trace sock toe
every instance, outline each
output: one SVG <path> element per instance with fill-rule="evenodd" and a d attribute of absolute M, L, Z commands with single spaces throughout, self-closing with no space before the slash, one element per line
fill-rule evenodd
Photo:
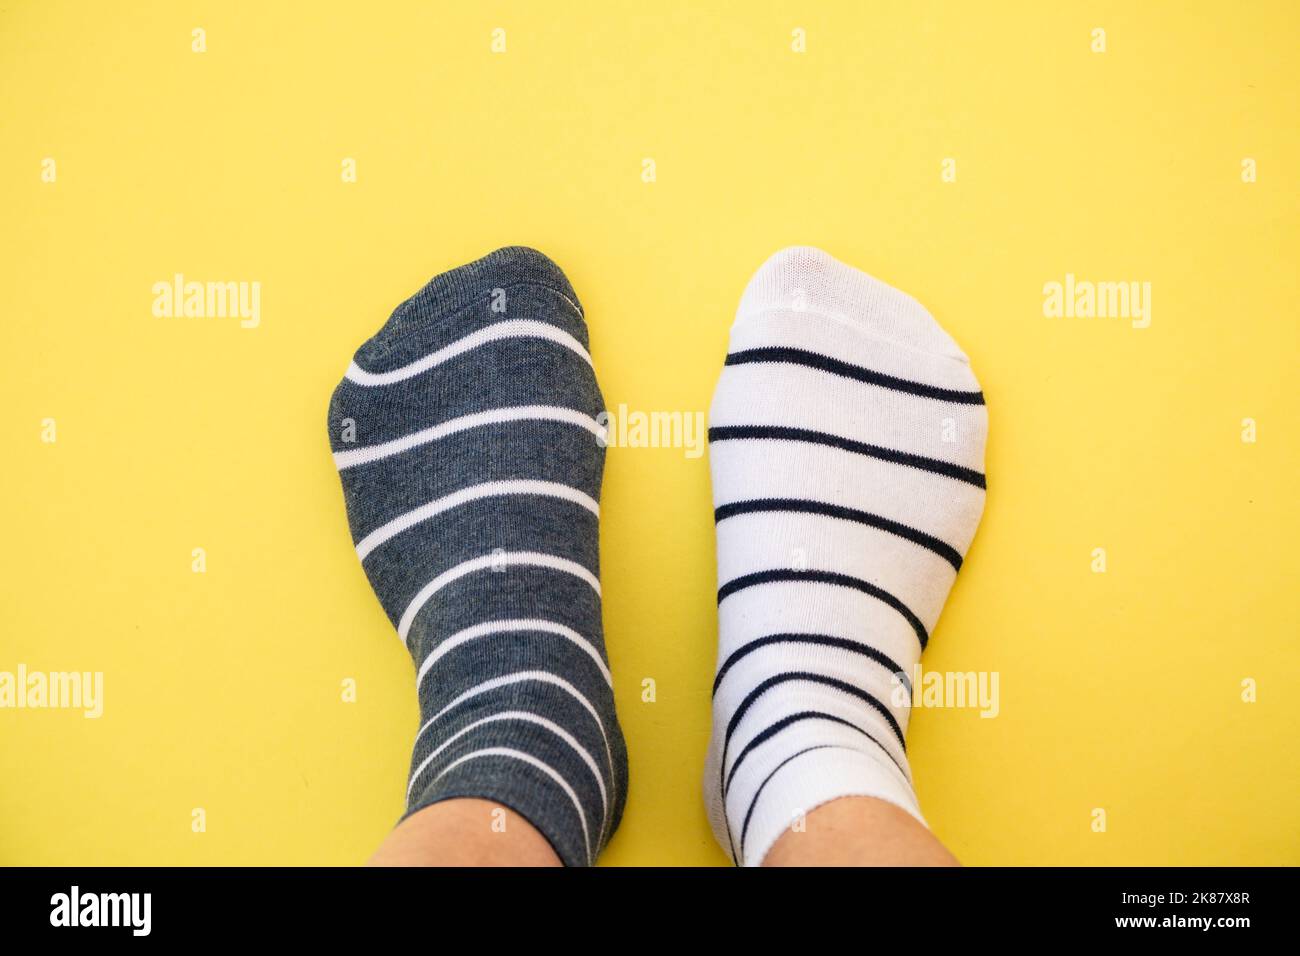
<path fill-rule="evenodd" d="M 840 261 L 821 249 L 809 246 L 792 246 L 774 253 L 756 272 L 744 292 L 738 314 L 738 320 L 776 311 L 809 312 L 841 321 L 869 334 L 902 346 L 967 363 L 965 353 L 922 305 L 909 295 L 866 273 Z"/>
<path fill-rule="evenodd" d="M 436 275 L 394 310 L 382 328 L 357 351 L 356 362 L 366 368 L 366 362 L 381 364 L 387 353 L 400 346 L 411 335 L 455 323 L 458 318 L 472 321 L 495 318 L 516 311 L 510 309 L 511 292 L 528 288 L 549 290 L 569 307 L 578 324 L 582 325 L 583 311 L 575 291 L 561 268 L 541 251 L 525 246 L 501 247 L 476 260 Z M 585 328 L 581 339 L 586 344 Z"/>

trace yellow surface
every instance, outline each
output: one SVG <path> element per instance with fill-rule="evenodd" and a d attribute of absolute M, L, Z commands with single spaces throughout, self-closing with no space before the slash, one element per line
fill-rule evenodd
<path fill-rule="evenodd" d="M 5 545 L 0 555 L 0 669 L 103 670 L 105 714 L 0 709 L 0 860 L 7 864 L 360 863 L 399 815 L 416 713 L 411 664 L 371 594 L 351 547 L 325 433 L 326 401 L 354 348 L 431 275 L 505 244 L 533 244 L 561 263 L 584 301 L 605 398 L 643 410 L 706 410 L 740 289 L 767 254 L 792 243 L 815 244 L 919 297 L 968 351 L 990 402 L 989 499 L 981 530 L 924 661 L 927 668 L 1000 672 L 1001 716 L 983 721 L 971 710 L 917 711 L 909 740 L 922 804 L 937 833 L 969 864 L 1300 864 L 1296 389 L 1300 245 L 1300 9 L 1294 4 L 698 4 L 619 4 L 8 2 L 0 6 L 0 446 Z M 627 817 L 603 860 L 609 864 L 721 864 L 698 796 L 715 647 L 714 556 L 707 461 L 675 450 L 616 449 L 609 454 L 603 513 L 605 621 L 633 774 Z M 1043 317 L 1043 285 L 1066 276 L 1152 283 L 1153 324 Z M 154 318 L 152 284 L 180 272 L 190 279 L 262 282 L 261 321 Z M 206 548 L 208 572 L 191 573 L 193 548 Z M 506 28 L 506 53 L 490 52 L 493 27 Z M 1241 442 L 1244 417 L 1257 420 L 1258 442 Z M 343 158 L 356 158 L 358 182 L 342 182 Z M 1107 549 L 1107 573 L 1090 570 L 1095 547 Z M 56 419 L 57 442 L 41 442 L 42 419 Z M 1257 160 L 1258 182 L 1241 181 L 1245 157 Z M 1091 52 L 1093 28 L 1105 28 L 1107 52 Z M 357 681 L 357 703 L 340 700 L 344 678 Z M 956 159 L 957 181 L 941 182 L 943 158 Z M 1257 681 L 1258 702 L 1240 700 L 1245 678 Z M 806 30 L 807 53 L 791 51 L 793 29 Z M 1092 832 L 1093 808 L 1107 811 L 1107 832 Z M 642 159 L 655 159 L 657 182 L 642 182 Z M 207 832 L 192 833 L 193 809 L 206 810 Z M 57 181 L 41 182 L 44 158 L 56 160 Z M 656 680 L 657 701 L 642 703 L 643 679 Z"/>

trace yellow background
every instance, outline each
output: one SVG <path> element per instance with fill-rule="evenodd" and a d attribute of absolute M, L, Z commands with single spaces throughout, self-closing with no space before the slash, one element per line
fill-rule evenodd
<path fill-rule="evenodd" d="M 0 9 L 0 434 L 4 545 L 0 552 L 0 669 L 103 670 L 106 713 L 0 710 L 0 862 L 15 864 L 355 864 L 365 859 L 399 815 L 416 712 L 411 663 L 373 598 L 351 546 L 325 431 L 326 403 L 354 348 L 431 275 L 509 243 L 540 247 L 565 268 L 587 309 L 598 374 L 608 402 L 643 410 L 707 410 L 739 292 L 764 257 L 788 244 L 813 243 L 919 297 L 967 350 L 989 400 L 989 496 L 982 527 L 923 663 L 930 669 L 1000 671 L 1002 715 L 918 710 L 909 740 L 921 802 L 936 831 L 967 864 L 1300 864 L 1296 382 L 1300 251 L 1300 16 L 1294 3 L 708 4 L 6 2 Z M 722 864 L 698 797 L 716 638 L 713 532 L 707 463 L 676 450 L 616 449 L 609 454 L 602 526 L 607 637 L 633 769 L 627 816 L 603 860 L 609 864 Z M 151 285 L 179 271 L 189 279 L 262 282 L 262 323 L 153 318 Z M 1043 286 L 1066 276 L 1152 282 L 1153 324 L 1043 317 Z M 207 549 L 208 573 L 191 573 L 192 548 Z M 358 183 L 341 182 L 342 158 L 357 159 Z M 1257 159 L 1258 183 L 1241 182 L 1242 158 Z M 1258 443 L 1241 442 L 1242 418 L 1258 421 Z M 1090 571 L 1094 547 L 1108 551 L 1108 573 Z M 1092 28 L 1106 29 L 1107 53 L 1090 52 Z M 496 26 L 507 29 L 507 53 L 488 49 Z M 207 810 L 207 833 L 190 832 L 193 808 Z M 57 419 L 57 443 L 39 440 L 45 417 Z M 1258 703 L 1241 702 L 1244 678 L 1258 681 Z M 1093 807 L 1107 810 L 1108 832 L 1091 831 Z M 957 182 L 940 182 L 944 157 L 957 160 Z M 358 681 L 357 703 L 340 701 L 344 678 Z M 793 28 L 807 30 L 807 53 L 791 52 Z M 57 160 L 57 182 L 40 181 L 43 158 Z M 207 53 L 191 52 L 193 28 L 206 29 Z M 657 701 L 641 702 L 642 679 L 657 681 Z M 657 182 L 640 179 L 645 157 L 657 162 Z"/>

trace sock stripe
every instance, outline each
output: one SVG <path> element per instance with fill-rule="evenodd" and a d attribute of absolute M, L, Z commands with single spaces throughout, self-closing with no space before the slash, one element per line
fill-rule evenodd
<path fill-rule="evenodd" d="M 834 647 L 867 657 L 878 663 L 890 673 L 899 677 L 911 697 L 912 686 L 902 666 L 875 648 L 863 643 L 849 639 L 815 634 L 784 633 L 766 636 L 750 641 L 730 655 L 719 668 L 713 686 L 713 693 L 715 697 L 723 678 L 731 668 L 743 658 L 764 647 L 776 644 L 795 644 Z"/>
<path fill-rule="evenodd" d="M 608 818 L 608 795 L 603 777 L 596 762 L 576 738 L 556 723 L 531 712 L 513 710 L 494 714 L 473 722 L 450 736 L 424 759 L 413 772 L 407 788 L 406 799 L 408 807 L 416 784 L 422 774 L 438 756 L 448 748 L 454 741 L 476 729 L 490 723 L 513 720 L 536 724 L 550 731 L 566 743 L 579 757 L 592 773 L 601 796 L 602 806 L 602 819 L 600 831 L 602 835 Z"/>
<path fill-rule="evenodd" d="M 794 724 L 809 720 L 827 720 L 849 728 L 864 736 L 879 748 L 899 770 L 906 780 L 907 773 L 879 739 L 864 729 L 844 718 L 821 711 L 802 711 L 783 718 L 764 728 L 764 730 L 750 740 L 737 756 L 723 782 L 722 792 L 725 800 L 738 770 L 750 753 L 760 745 Z"/>
<path fill-rule="evenodd" d="M 804 671 L 791 671 L 777 674 L 761 682 L 746 696 L 731 717 L 724 735 L 721 766 L 725 773 L 729 744 L 741 720 L 756 701 L 773 687 L 794 681 L 802 681 L 825 685 L 864 702 L 881 716 L 894 734 L 902 750 L 906 754 L 906 745 L 902 729 L 891 711 L 873 695 L 849 683 L 830 676 Z M 734 774 L 734 766 L 731 773 L 726 773 L 728 781 Z"/>
<path fill-rule="evenodd" d="M 455 767 L 470 760 L 493 756 L 501 756 L 522 761 L 540 770 L 556 782 L 566 794 L 579 815 L 586 851 L 587 864 L 594 862 L 591 849 L 590 837 L 586 815 L 577 794 L 569 783 L 559 773 L 544 762 L 531 755 L 511 748 L 491 747 L 476 751 L 458 758 L 447 766 L 434 781 L 440 779 Z"/>
<path fill-rule="evenodd" d="M 956 570 L 960 570 L 963 558 L 957 550 L 938 538 L 909 526 L 869 512 L 819 501 L 789 498 L 767 498 L 735 502 L 715 508 L 715 524 L 738 515 L 767 512 L 793 512 L 819 515 L 854 522 L 884 531 L 917 544 L 944 558 Z"/>
<path fill-rule="evenodd" d="M 566 692 L 592 717 L 601 733 L 612 778 L 614 772 L 612 752 L 604 724 L 594 705 L 570 682 L 547 671 L 534 670 L 518 672 L 487 680 L 462 693 L 425 722 L 417 731 L 416 742 L 440 719 L 452 710 L 467 701 L 500 688 L 527 681 L 534 681 L 555 686 Z"/>
<path fill-rule="evenodd" d="M 573 502 L 599 517 L 599 504 L 584 492 L 561 483 L 527 479 L 487 482 L 464 488 L 402 514 L 367 534 L 356 546 L 357 554 L 362 561 L 378 547 L 390 539 L 422 522 L 460 506 L 492 497 L 527 495 L 557 498 Z"/>
<path fill-rule="evenodd" d="M 373 372 L 362 369 L 354 361 L 349 364 L 345 377 L 348 381 L 363 387 L 372 387 L 392 384 L 412 378 L 468 352 L 493 342 L 518 338 L 528 338 L 552 342 L 569 350 L 583 359 L 589 367 L 593 362 L 586 349 L 576 338 L 557 326 L 544 322 L 532 320 L 507 320 L 496 323 L 465 336 L 434 352 L 400 367 L 386 372 Z"/>
<path fill-rule="evenodd" d="M 900 378 L 836 359 L 817 352 L 791 347 L 757 347 L 728 354 L 724 365 L 734 366 L 752 363 L 772 363 L 795 364 L 880 387 L 941 401 L 960 404 L 984 405 L 983 393 L 944 388 Z"/>
<path fill-rule="evenodd" d="M 731 440 L 771 440 L 801 442 L 823 445 L 889 462 L 935 473 L 971 484 L 982 489 L 987 487 L 983 473 L 953 463 L 858 441 L 833 434 L 808 429 L 783 426 L 740 425 L 711 427 L 708 431 L 709 443 Z"/>
<path fill-rule="evenodd" d="M 440 659 L 458 647 L 480 638 L 502 633 L 541 632 L 561 636 L 573 643 L 595 663 L 611 690 L 613 685 L 611 672 L 592 642 L 575 630 L 559 623 L 538 619 L 512 619 L 484 622 L 461 630 L 439 642 L 435 650 L 429 653 L 419 667 L 416 680 L 417 694 L 426 676 Z"/>
<path fill-rule="evenodd" d="M 717 601 L 720 605 L 726 598 L 747 588 L 770 583 L 789 582 L 813 582 L 848 588 L 859 591 L 881 601 L 900 613 L 907 621 L 917 636 L 923 650 L 928 642 L 928 633 L 922 621 L 898 598 L 881 588 L 867 581 L 842 573 L 813 570 L 773 569 L 744 575 L 728 582 L 719 589 Z"/>
<path fill-rule="evenodd" d="M 603 442 L 607 430 L 591 416 L 578 410 L 564 407 L 533 405 L 497 408 L 461 416 L 428 428 L 421 429 L 390 441 L 334 453 L 333 457 L 336 467 L 340 471 L 400 454 L 413 448 L 474 428 L 528 421 L 548 421 L 571 425 L 584 429 Z"/>
<path fill-rule="evenodd" d="M 586 710 L 603 732 L 603 723 L 594 705 L 570 682 L 548 671 L 536 670 L 515 672 L 486 680 L 461 693 L 421 725 L 416 736 L 417 740 L 436 723 L 447 714 L 462 704 L 472 699 L 500 688 L 523 682 L 532 681 L 549 684 L 565 691 Z"/>
<path fill-rule="evenodd" d="M 406 643 L 412 625 L 418 613 L 435 593 L 452 582 L 466 575 L 487 569 L 503 569 L 519 566 L 532 566 L 548 568 L 577 576 L 589 584 L 599 597 L 601 590 L 599 580 L 590 570 L 571 560 L 558 556 L 534 552 L 505 552 L 485 555 L 461 563 L 440 574 L 422 588 L 410 602 L 399 621 L 398 634 Z"/>

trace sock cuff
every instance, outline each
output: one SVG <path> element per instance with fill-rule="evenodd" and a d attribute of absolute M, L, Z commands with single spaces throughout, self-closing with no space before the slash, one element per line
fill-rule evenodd
<path fill-rule="evenodd" d="M 835 799 L 853 796 L 875 797 L 899 807 L 928 827 L 920 811 L 914 791 L 899 775 L 896 768 L 888 767 L 879 759 L 863 751 L 837 747 L 820 747 L 796 756 L 779 766 L 756 793 L 747 788 L 743 791 L 751 805 L 739 806 L 740 790 L 736 793 L 729 816 L 732 840 L 738 863 L 743 866 L 759 866 L 778 838 L 790 830 L 798 818 Z"/>
<path fill-rule="evenodd" d="M 600 816 L 600 805 L 586 800 L 569 781 L 571 775 L 531 753 L 527 740 L 473 750 L 434 777 L 411 801 L 401 821 L 432 805 L 451 799 L 477 799 L 509 809 L 525 819 L 549 843 L 565 867 L 593 865 L 608 835 L 617 825 L 617 818 L 606 822 Z M 494 826 L 496 821 L 486 814 L 482 822 L 485 828 Z M 621 799 L 617 808 L 621 816 Z"/>

